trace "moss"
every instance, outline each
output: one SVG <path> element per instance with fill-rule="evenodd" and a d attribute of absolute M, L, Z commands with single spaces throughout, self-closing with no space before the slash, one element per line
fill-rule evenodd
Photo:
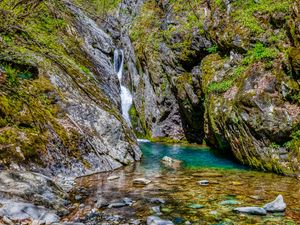
<path fill-rule="evenodd" d="M 260 34 L 264 32 L 263 25 L 259 19 L 259 15 L 270 15 L 274 13 L 279 12 L 287 13 L 289 9 L 289 5 L 293 2 L 289 0 L 278 1 L 272 0 L 261 0 L 258 4 L 254 1 L 248 1 L 246 2 L 242 0 L 239 0 L 234 2 L 233 6 L 235 9 L 232 14 L 232 16 L 236 23 L 238 23 L 245 27 L 256 34 Z"/>
<path fill-rule="evenodd" d="M 85 11 L 90 13 L 90 14 L 99 16 L 103 17 L 115 10 L 121 1 L 122 0 L 73 0 L 74 3 L 82 8 L 84 8 Z"/>
<path fill-rule="evenodd" d="M 270 48 L 266 47 L 261 43 L 256 43 L 252 49 L 248 50 L 248 51 L 244 59 L 243 58 L 243 63 L 244 65 L 248 65 L 253 63 L 257 61 L 264 60 L 274 60 L 278 54 L 279 52 L 278 50 L 274 48 Z"/>

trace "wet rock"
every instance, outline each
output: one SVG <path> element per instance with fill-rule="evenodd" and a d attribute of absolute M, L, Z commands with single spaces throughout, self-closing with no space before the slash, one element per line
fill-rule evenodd
<path fill-rule="evenodd" d="M 138 179 L 134 179 L 133 182 L 134 184 L 141 185 L 146 185 L 152 182 L 150 181 L 152 180 L 150 180 L 143 178 L 136 178 Z"/>
<path fill-rule="evenodd" d="M 116 202 L 109 204 L 108 208 L 120 208 L 126 206 L 127 206 L 125 202 L 121 201 L 123 202 Z"/>
<path fill-rule="evenodd" d="M 106 179 L 109 180 L 115 180 L 121 178 L 118 176 L 110 176 Z"/>
<path fill-rule="evenodd" d="M 100 198 L 99 196 L 95 205 L 95 207 L 99 209 L 99 208 L 103 208 L 109 205 L 108 201 L 104 198 L 100 196 Z"/>
<path fill-rule="evenodd" d="M 162 215 L 162 214 L 160 210 L 160 206 L 153 206 L 155 207 L 151 207 L 151 210 L 157 215 Z"/>
<path fill-rule="evenodd" d="M 78 201 L 82 200 L 82 196 L 80 195 L 75 195 L 75 200 Z"/>
<path fill-rule="evenodd" d="M 276 199 L 273 201 L 263 206 L 264 209 L 268 212 L 281 212 L 285 211 L 286 207 L 286 203 L 284 202 L 283 197 L 282 195 L 278 195 Z"/>
<path fill-rule="evenodd" d="M 190 208 L 197 209 L 205 208 L 204 207 L 204 205 L 198 204 L 191 204 L 187 206 Z"/>
<path fill-rule="evenodd" d="M 262 200 L 264 199 L 260 196 L 254 195 L 252 195 L 250 196 L 249 197 L 256 200 Z"/>
<path fill-rule="evenodd" d="M 170 167 L 174 169 L 179 169 L 181 167 L 182 163 L 182 161 L 175 159 L 172 158 L 167 156 L 164 156 L 161 161 L 165 166 Z"/>
<path fill-rule="evenodd" d="M 166 201 L 160 198 L 151 198 L 150 201 L 150 203 L 155 204 L 165 204 L 166 202 Z"/>
<path fill-rule="evenodd" d="M 209 181 L 207 180 L 200 180 L 202 181 L 198 181 L 197 183 L 202 186 L 206 186 L 209 185 Z"/>
<path fill-rule="evenodd" d="M 149 216 L 147 219 L 147 225 L 174 225 L 174 223 L 172 221 L 168 220 L 164 220 L 159 217 L 155 216 Z"/>
<path fill-rule="evenodd" d="M 236 205 L 241 204 L 241 203 L 235 200 L 225 200 L 221 202 L 220 201 L 220 205 Z"/>
<path fill-rule="evenodd" d="M 264 208 L 258 207 L 237 207 L 239 208 L 235 208 L 234 211 L 239 213 L 243 213 L 257 215 L 266 215 L 267 213 L 267 212 Z"/>
<path fill-rule="evenodd" d="M 133 200 L 130 198 L 126 198 L 128 197 L 122 199 L 125 204 L 129 206 L 131 206 L 133 204 Z"/>
<path fill-rule="evenodd" d="M 133 204 L 133 200 L 129 198 L 124 198 L 120 200 L 117 200 L 113 202 L 110 204 L 109 204 L 108 208 L 120 208 L 126 206 L 131 206 Z"/>

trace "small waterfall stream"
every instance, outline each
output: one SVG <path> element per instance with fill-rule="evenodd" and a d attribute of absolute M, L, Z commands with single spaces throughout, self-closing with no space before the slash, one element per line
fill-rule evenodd
<path fill-rule="evenodd" d="M 120 83 L 121 93 L 121 99 L 122 115 L 129 125 L 131 125 L 131 123 L 129 115 L 129 111 L 132 104 L 132 96 L 129 90 L 123 85 L 122 84 L 123 71 L 124 63 L 124 54 L 123 50 L 117 49 L 114 52 L 114 70 L 118 77 Z"/>

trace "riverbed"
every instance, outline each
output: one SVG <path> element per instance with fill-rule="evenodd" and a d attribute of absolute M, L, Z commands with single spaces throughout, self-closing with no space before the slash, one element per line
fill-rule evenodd
<path fill-rule="evenodd" d="M 282 176 L 270 173 L 255 171 L 216 154 L 207 147 L 197 146 L 168 145 L 144 142 L 139 144 L 144 154 L 141 162 L 112 172 L 95 174 L 77 179 L 76 190 L 73 195 L 75 205 L 71 214 L 65 219 L 81 221 L 87 224 L 144 224 L 148 216 L 155 215 L 171 221 L 175 224 L 286 224 L 300 224 L 300 181 L 295 178 Z M 262 206 L 266 203 L 273 201 L 280 193 L 287 205 L 285 213 L 274 213 L 263 216 L 240 214 L 233 212 L 234 207 L 249 206 Z M 160 161 L 165 155 L 184 162 L 180 168 L 174 168 L 163 165 Z M 133 179 L 144 178 L 152 182 L 146 185 L 135 185 Z M 124 198 L 131 202 L 126 205 L 115 207 L 107 207 L 117 203 L 123 202 Z M 198 185 L 201 180 L 209 181 L 208 185 Z"/>

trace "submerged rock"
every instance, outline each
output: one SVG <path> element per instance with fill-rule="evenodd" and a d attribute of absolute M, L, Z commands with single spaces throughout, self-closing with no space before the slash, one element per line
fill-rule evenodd
<path fill-rule="evenodd" d="M 273 201 L 269 203 L 268 203 L 262 207 L 268 212 L 281 212 L 285 211 L 286 207 L 286 203 L 284 202 L 283 197 L 282 195 L 278 195 L 276 199 Z"/>
<path fill-rule="evenodd" d="M 166 201 L 160 198 L 151 198 L 150 201 L 150 203 L 155 204 L 165 204 L 166 202 Z"/>
<path fill-rule="evenodd" d="M 197 183 L 202 186 L 206 186 L 209 185 L 209 181 L 207 180 L 200 180 L 202 181 L 198 181 Z"/>
<path fill-rule="evenodd" d="M 204 205 L 198 204 L 191 204 L 187 206 L 190 208 L 197 209 L 205 208 L 204 207 Z"/>
<path fill-rule="evenodd" d="M 221 202 L 220 201 L 220 205 L 236 205 L 241 204 L 241 203 L 235 200 L 225 200 Z"/>
<path fill-rule="evenodd" d="M 136 178 L 138 179 L 134 179 L 133 182 L 134 184 L 141 185 L 146 185 L 152 182 L 150 181 L 152 180 L 150 180 L 143 178 Z"/>
<path fill-rule="evenodd" d="M 235 208 L 234 211 L 240 213 L 244 213 L 256 215 L 266 215 L 267 213 L 267 212 L 264 208 L 258 207 L 237 207 L 239 208 Z"/>
<path fill-rule="evenodd" d="M 110 176 L 106 179 L 109 180 L 115 180 L 121 178 L 118 176 Z"/>
<path fill-rule="evenodd" d="M 172 221 L 168 220 L 164 220 L 159 217 L 155 216 L 149 216 L 147 219 L 147 225 L 174 225 L 174 223 Z"/>
<path fill-rule="evenodd" d="M 174 169 L 179 169 L 181 167 L 182 163 L 182 161 L 175 159 L 172 158 L 167 156 L 164 156 L 161 161 L 165 166 L 170 167 Z"/>

